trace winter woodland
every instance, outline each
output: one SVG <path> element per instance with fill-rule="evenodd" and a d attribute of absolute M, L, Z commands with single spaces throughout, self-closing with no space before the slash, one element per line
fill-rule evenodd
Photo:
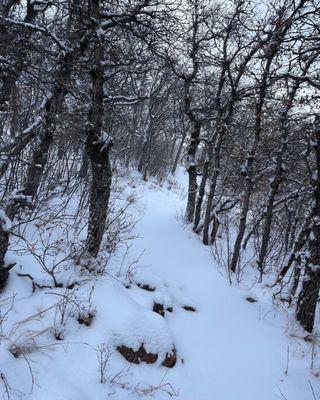
<path fill-rule="evenodd" d="M 228 400 L 320 400 L 320 102 L 320 0 L 0 0 L 0 398 L 38 400 L 135 399 Z"/>

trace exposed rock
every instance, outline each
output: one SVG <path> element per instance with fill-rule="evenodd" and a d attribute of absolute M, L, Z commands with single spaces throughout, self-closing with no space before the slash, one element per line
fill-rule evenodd
<path fill-rule="evenodd" d="M 254 303 L 258 301 L 254 298 L 249 296 L 245 298 L 247 299 L 246 300 L 251 303 Z"/>
<path fill-rule="evenodd" d="M 164 304 L 163 306 L 163 304 L 154 302 L 153 307 L 153 311 L 161 315 L 162 316 L 166 315 L 165 314 Z"/>
<path fill-rule="evenodd" d="M 166 356 L 163 362 L 162 361 L 162 365 L 168 368 L 173 368 L 175 366 L 177 359 L 176 350 L 174 347 L 171 352 L 166 354 Z"/>
<path fill-rule="evenodd" d="M 149 284 L 145 284 L 137 283 L 137 285 L 138 287 L 147 291 L 151 291 L 151 292 L 155 291 L 155 287 L 150 286 Z"/>
<path fill-rule="evenodd" d="M 82 314 L 78 316 L 77 320 L 79 323 L 80 324 L 84 324 L 86 326 L 90 326 L 94 317 L 95 317 L 95 313 L 91 312 L 88 313 L 83 315 Z"/>
<path fill-rule="evenodd" d="M 139 364 L 140 362 L 144 362 L 148 364 L 154 364 L 158 359 L 158 354 L 148 353 L 145 349 L 143 343 L 136 351 L 128 347 L 123 345 L 116 348 L 124 358 L 128 361 L 132 363 Z M 166 355 L 161 365 L 171 369 L 175 366 L 177 359 L 176 349 L 174 348 L 168 353 Z"/>
<path fill-rule="evenodd" d="M 186 305 L 185 305 L 181 307 L 187 311 L 194 312 L 198 311 L 194 308 L 194 307 Z"/>
<path fill-rule="evenodd" d="M 123 345 L 122 346 L 118 346 L 117 349 L 124 358 L 128 361 L 132 363 L 138 364 L 141 362 L 145 362 L 148 364 L 152 364 L 156 362 L 158 358 L 158 355 L 156 354 L 151 353 L 147 353 L 143 345 L 144 344 L 142 344 L 137 351 Z"/>

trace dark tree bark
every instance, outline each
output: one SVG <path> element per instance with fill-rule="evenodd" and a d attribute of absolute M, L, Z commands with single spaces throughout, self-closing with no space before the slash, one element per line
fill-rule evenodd
<path fill-rule="evenodd" d="M 210 165 L 211 165 L 210 155 L 212 151 L 209 144 L 209 150 L 207 149 L 205 156 L 204 164 L 202 172 L 202 175 L 197 198 L 195 210 L 194 223 L 193 229 L 195 232 L 201 220 L 201 216 L 202 206 L 205 194 L 206 185 L 209 174 Z M 209 156 L 208 158 L 208 154 L 209 152 Z"/>
<path fill-rule="evenodd" d="M 254 187 L 254 163 L 257 150 L 260 140 L 261 132 L 262 112 L 266 94 L 271 64 L 278 50 L 278 45 L 274 47 L 274 43 L 269 44 L 270 50 L 267 58 L 266 63 L 259 87 L 259 97 L 256 105 L 255 114 L 254 137 L 253 142 L 246 158 L 246 162 L 244 170 L 244 177 L 245 177 L 243 198 L 238 229 L 230 264 L 230 269 L 232 272 L 236 272 L 240 256 L 240 252 L 243 238 L 244 238 L 247 222 L 247 216 L 249 211 L 251 195 Z"/>
<path fill-rule="evenodd" d="M 7 47 L 9 42 L 12 37 L 9 33 L 8 30 L 6 22 L 0 19 L 0 55 L 2 56 L 7 53 L 8 49 Z M 14 7 L 16 5 L 20 3 L 20 0 L 3 0 L 1 4 L 0 5 L 0 17 L 4 18 L 8 18 L 10 12 Z"/>
<path fill-rule="evenodd" d="M 38 141 L 36 144 L 27 173 L 26 179 L 22 193 L 26 196 L 30 196 L 32 198 L 36 196 L 48 158 L 49 150 L 53 141 L 53 136 L 55 129 L 57 116 L 61 114 L 65 97 L 68 91 L 67 86 L 71 76 L 72 67 L 74 60 L 75 52 L 71 52 L 69 53 L 65 53 L 59 63 L 56 74 L 56 83 L 53 88 L 51 94 L 48 98 L 45 105 L 45 114 Z"/>
<path fill-rule="evenodd" d="M 96 257 L 100 249 L 102 238 L 104 233 L 110 194 L 112 174 L 109 158 L 109 152 L 113 142 L 103 130 L 104 92 L 103 94 L 104 78 L 104 69 L 103 65 L 104 57 L 104 46 L 97 32 L 95 36 L 93 67 L 91 71 L 92 92 L 91 95 L 91 107 L 88 120 L 86 146 L 91 165 L 92 179 L 90 193 L 89 218 L 88 222 L 87 249 L 91 256 Z M 99 21 L 100 0 L 90 0 L 90 16 L 93 21 Z"/>
<path fill-rule="evenodd" d="M 5 265 L 4 258 L 8 248 L 9 242 L 9 232 L 8 232 L 4 218 L 0 217 L 0 290 L 4 287 L 8 279 L 9 275 L 9 269 Z"/>
<path fill-rule="evenodd" d="M 88 154 L 86 148 L 83 151 L 82 156 L 81 167 L 79 171 L 79 178 L 81 179 L 85 179 L 88 177 L 89 159 Z"/>
<path fill-rule="evenodd" d="M 10 11 L 13 6 L 19 4 L 20 2 L 20 0 L 3 0 L 3 2 L 1 6 L 0 5 L 0 10 L 3 16 L 6 17 L 7 17 Z"/>
<path fill-rule="evenodd" d="M 185 131 L 180 141 L 176 155 L 172 166 L 171 173 L 173 175 L 175 174 L 179 161 L 181 158 L 181 156 L 182 152 L 186 137 L 186 131 Z"/>
<path fill-rule="evenodd" d="M 188 193 L 185 217 L 186 221 L 192 223 L 194 220 L 194 215 L 196 203 L 196 199 L 198 187 L 197 182 L 197 163 L 196 159 L 198 147 L 200 142 L 200 135 L 202 124 L 202 120 L 198 118 L 192 107 L 192 95 L 191 91 L 193 82 L 197 75 L 199 70 L 199 62 L 198 58 L 199 46 L 201 39 L 198 38 L 201 19 L 200 2 L 196 0 L 193 5 L 194 8 L 193 13 L 192 35 L 191 39 L 192 47 L 189 55 L 192 66 L 192 70 L 188 75 L 178 74 L 178 76 L 184 81 L 184 92 L 183 96 L 184 106 L 184 112 L 190 125 L 189 143 L 187 148 L 186 161 L 187 165 L 186 168 L 188 175 Z"/>
<path fill-rule="evenodd" d="M 209 238 L 209 233 L 211 218 L 212 208 L 216 190 L 218 179 L 220 172 L 220 162 L 221 148 L 224 131 L 220 130 L 218 134 L 216 139 L 216 143 L 214 147 L 214 151 L 213 168 L 212 175 L 210 181 L 209 192 L 205 212 L 203 228 L 203 244 L 208 245 L 210 241 Z"/>
<path fill-rule="evenodd" d="M 278 9 L 274 29 L 265 48 L 265 54 L 264 52 L 265 61 L 264 70 L 260 79 L 258 99 L 255 108 L 254 138 L 246 159 L 245 172 L 245 179 L 242 209 L 241 210 L 240 219 L 237 236 L 235 242 L 230 265 L 230 270 L 235 273 L 239 262 L 241 245 L 244 237 L 247 223 L 247 217 L 250 206 L 250 200 L 254 185 L 254 166 L 256 154 L 260 140 L 261 133 L 262 113 L 265 101 L 272 62 L 280 50 L 280 46 L 284 39 L 293 22 L 293 18 L 306 2 L 306 0 L 301 0 L 294 8 L 290 15 L 286 15 L 288 10 L 284 6 Z"/>
<path fill-rule="evenodd" d="M 5 77 L 0 93 L 0 109 L 3 109 L 9 101 L 11 97 L 16 84 L 25 66 L 25 62 L 27 57 L 27 51 L 20 46 L 19 48 L 19 52 L 16 56 L 14 62 L 9 65 L 5 72 Z M 24 19 L 24 23 L 33 23 L 38 13 L 34 3 L 28 0 L 26 14 Z M 27 41 L 31 36 L 32 30 L 21 27 L 20 31 L 21 30 L 25 40 Z M 18 3 L 13 1 L 12 1 L 11 4 Z M 10 43 L 7 44 L 10 46 Z"/>
<path fill-rule="evenodd" d="M 191 223 L 193 222 L 195 209 L 197 192 L 198 188 L 197 179 L 197 170 L 196 155 L 200 140 L 201 122 L 196 120 L 193 123 L 193 128 L 190 134 L 190 140 L 187 153 L 187 161 L 188 183 L 188 192 L 186 212 L 186 220 Z"/>
<path fill-rule="evenodd" d="M 210 244 L 213 244 L 215 242 L 218 231 L 220 224 L 220 222 L 219 218 L 215 215 L 212 222 L 212 226 L 210 236 Z"/>
<path fill-rule="evenodd" d="M 34 150 L 32 154 L 31 161 L 27 169 L 25 183 L 19 193 L 24 197 L 17 197 L 6 207 L 6 215 L 12 220 L 21 209 L 30 203 L 25 199 L 25 196 L 33 199 L 37 194 L 48 158 L 50 148 L 53 141 L 53 135 L 55 130 L 56 120 L 57 116 L 61 113 L 65 97 L 68 92 L 68 84 L 70 80 L 73 66 L 75 60 L 86 48 L 88 41 L 88 36 L 85 34 L 76 44 L 73 48 L 71 46 L 69 51 L 62 51 L 59 55 L 59 59 L 54 76 L 54 83 L 52 88 L 42 109 L 43 115 L 42 119 L 38 119 L 26 131 L 22 133 L 22 137 L 17 138 L 14 144 L 10 146 L 10 155 L 8 159 L 0 168 L 0 175 L 5 173 L 11 161 L 11 157 L 16 157 L 34 138 L 37 131 L 39 134 L 34 144 Z M 1 251 L 5 254 L 8 248 L 9 241 L 7 232 L 0 231 L 0 235 Z M 5 93 L 10 95 L 15 85 L 16 80 L 14 80 L 11 87 Z M 28 1 L 28 7 L 34 4 Z M 18 64 L 21 68 L 20 73 L 22 72 L 22 65 Z M 14 78 L 18 79 L 18 75 Z"/>
<path fill-rule="evenodd" d="M 262 282 L 262 278 L 264 271 L 266 258 L 268 251 L 273 214 L 275 200 L 282 182 L 283 180 L 283 158 L 285 154 L 287 146 L 287 140 L 289 135 L 288 114 L 292 107 L 297 92 L 300 86 L 300 82 L 296 81 L 288 95 L 285 108 L 282 112 L 280 117 L 281 147 L 277 153 L 273 179 L 270 185 L 270 189 L 266 207 L 262 238 L 258 262 L 258 266 L 260 273 L 260 282 Z M 303 71 L 303 77 L 307 72 L 314 59 L 310 59 L 307 63 Z"/>
<path fill-rule="evenodd" d="M 292 281 L 290 289 L 290 292 L 289 303 L 291 303 L 296 294 L 298 288 L 301 275 L 301 271 L 305 266 L 305 256 L 304 252 L 302 255 L 300 252 L 299 256 L 296 261 L 294 269 Z"/>
<path fill-rule="evenodd" d="M 308 253 L 307 251 L 305 273 L 303 278 L 302 289 L 298 297 L 296 313 L 296 317 L 306 331 L 311 333 L 313 329 L 317 304 L 319 298 L 320 280 L 320 117 L 317 115 L 315 123 L 315 139 L 312 145 L 315 154 L 316 164 L 316 174 L 312 178 L 315 187 L 314 194 L 314 210 L 311 228 L 311 232 L 307 244 Z"/>
<path fill-rule="evenodd" d="M 222 117 L 225 109 L 222 105 L 221 98 L 222 92 L 225 85 L 227 71 L 229 66 L 228 53 L 228 44 L 234 20 L 237 16 L 240 10 L 237 5 L 235 12 L 228 23 L 223 41 L 223 54 L 222 65 L 219 78 L 217 93 L 215 99 L 215 108 L 217 113 L 216 128 L 217 135 L 214 137 L 215 143 L 214 148 L 211 144 L 211 150 L 214 150 L 213 161 L 213 168 L 212 175 L 210 178 L 210 187 L 206 205 L 203 228 L 203 243 L 208 246 L 209 240 L 210 218 L 218 180 L 220 171 L 221 146 L 225 130 L 223 126 Z M 231 118 L 231 112 L 229 116 Z"/>
<path fill-rule="evenodd" d="M 298 253 L 302 250 L 306 243 L 310 235 L 312 227 L 312 222 L 314 215 L 315 210 L 311 208 L 311 210 L 305 219 L 303 226 L 297 235 L 295 241 L 294 239 L 293 248 L 287 262 L 282 268 L 279 275 L 277 282 L 279 282 L 283 279 L 290 269 L 292 265 L 297 259 L 299 257 Z"/>
<path fill-rule="evenodd" d="M 143 179 L 147 181 L 148 167 L 148 162 L 150 150 L 151 150 L 152 136 L 151 128 L 148 122 L 147 123 L 145 129 L 145 131 L 142 144 L 141 153 L 138 165 L 138 172 L 142 173 L 143 175 Z"/>
<path fill-rule="evenodd" d="M 230 60 L 235 58 L 228 47 L 230 36 L 233 30 L 234 24 L 243 12 L 243 2 L 238 2 L 234 12 L 228 22 L 223 40 L 222 50 L 223 54 L 217 92 L 215 98 L 215 110 L 217 113 L 216 124 L 216 133 L 211 141 L 215 143 L 214 148 L 212 142 L 211 149 L 211 153 L 209 156 L 213 163 L 213 168 L 210 180 L 209 191 L 207 199 L 203 227 L 203 243 L 208 245 L 210 241 L 209 236 L 210 225 L 211 221 L 215 220 L 215 217 L 212 218 L 212 209 L 217 185 L 220 172 L 220 167 L 221 149 L 224 137 L 231 122 L 234 111 L 234 105 L 240 98 L 238 91 L 239 85 L 242 77 L 250 60 L 259 49 L 261 45 L 259 40 L 244 58 L 241 64 L 237 66 L 237 74 L 233 81 L 231 69 L 232 64 Z M 228 77 L 231 88 L 230 97 L 223 105 L 222 98 L 222 94 Z M 213 227 L 211 238 L 211 243 L 217 232 L 216 227 Z M 239 47 L 235 54 L 241 49 Z"/>

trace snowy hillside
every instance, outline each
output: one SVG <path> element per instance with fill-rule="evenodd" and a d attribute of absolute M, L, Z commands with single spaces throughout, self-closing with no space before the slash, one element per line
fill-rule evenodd
<path fill-rule="evenodd" d="M 180 170 L 178 184 L 172 181 L 161 186 L 154 181 L 143 182 L 139 176 L 130 179 L 122 178 L 128 193 L 138 193 L 138 200 L 129 208 L 136 223 L 130 248 L 121 245 L 100 274 L 89 271 L 83 259 L 78 266 L 64 260 L 57 246 L 63 247 L 68 241 L 62 224 L 55 230 L 47 225 L 45 229 L 56 246 L 46 260 L 47 265 L 60 260 L 56 275 L 64 287 L 54 287 L 41 259 L 30 254 L 24 255 L 23 242 L 16 238 L 15 248 L 21 255 L 13 255 L 20 266 L 12 275 L 1 297 L 1 345 L 0 349 L 1 398 L 8 399 L 52 400 L 127 399 L 168 399 L 172 397 L 184 400 L 270 400 L 274 399 L 303 400 L 320 399 L 320 382 L 316 375 L 319 360 L 316 346 L 296 337 L 297 328 L 289 314 L 271 303 L 270 289 L 256 285 L 249 290 L 235 283 L 230 286 L 223 270 L 216 264 L 209 248 L 204 246 L 179 217 L 185 201 L 185 177 Z M 36 253 L 44 242 L 40 240 L 41 222 L 40 217 L 25 234 Z M 120 353 L 130 357 L 140 349 L 139 355 L 130 363 Z M 23 275 L 29 273 L 35 281 Z M 32 290 L 32 283 L 39 284 Z"/>

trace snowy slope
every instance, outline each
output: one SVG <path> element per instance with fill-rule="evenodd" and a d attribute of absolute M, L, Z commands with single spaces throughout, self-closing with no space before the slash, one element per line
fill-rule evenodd
<path fill-rule="evenodd" d="M 14 310 L 9 313 L 5 328 L 12 334 L 0 342 L 0 371 L 6 375 L 1 388 L 5 399 L 7 389 L 11 398 L 23 398 L 35 400 L 137 399 L 142 398 L 166 399 L 177 396 L 180 400 L 270 400 L 274 399 L 301 400 L 320 398 L 320 381 L 310 373 L 311 345 L 289 335 L 288 316 L 283 311 L 274 309 L 261 293 L 261 289 L 252 289 L 251 294 L 259 300 L 253 304 L 246 300 L 247 292 L 235 286 L 230 286 L 214 261 L 210 252 L 179 218 L 185 202 L 181 188 L 160 187 L 152 182 L 139 182 L 136 189 L 141 198 L 136 206 L 136 213 L 141 217 L 136 226 L 136 234 L 140 237 L 134 241 L 130 254 L 133 259 L 142 253 L 138 268 L 130 274 L 129 285 L 123 276 L 96 277 L 95 282 L 85 283 L 74 293 L 77 299 L 85 299 L 95 316 L 90 326 L 80 325 L 73 316 L 76 310 L 72 309 L 61 340 L 57 342 L 52 335 L 56 312 L 42 311 L 54 305 L 53 298 L 63 294 L 64 290 L 38 290 L 32 294 L 29 281 L 13 276 L 3 298 L 9 299 L 5 304 L 9 307 L 11 293 L 17 293 Z M 131 365 L 113 348 L 122 343 L 137 348 L 142 341 L 150 350 L 163 355 L 175 345 L 179 360 L 174 368 L 168 369 L 158 364 Z M 34 340 L 40 347 L 22 357 L 14 358 L 8 350 L 19 335 L 12 327 L 13 323 L 40 312 L 37 317 L 23 323 L 23 337 L 27 330 L 41 332 Z M 152 311 L 154 300 L 174 309 L 166 313 L 164 318 Z M 100 384 L 99 359 L 106 356 L 105 383 Z M 154 290 L 150 292 L 139 288 L 136 284 L 150 284 Z M 115 257 L 110 268 L 118 269 L 120 258 Z M 191 312 L 182 308 L 186 305 L 194 307 L 197 311 Z M 179 179 L 183 185 L 184 179 L 182 175 Z"/>

